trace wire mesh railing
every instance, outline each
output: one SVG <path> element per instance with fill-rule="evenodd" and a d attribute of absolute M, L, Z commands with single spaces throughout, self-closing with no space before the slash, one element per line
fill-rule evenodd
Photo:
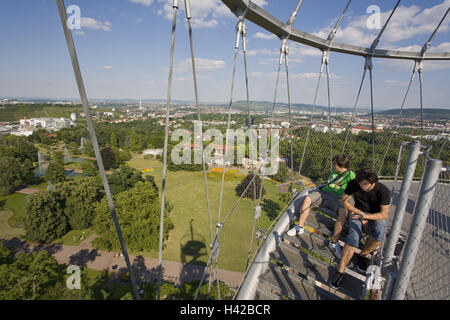
<path fill-rule="evenodd" d="M 267 194 L 260 197 L 258 203 L 261 208 L 262 215 L 258 216 L 254 199 L 245 197 L 248 185 L 238 190 L 234 188 L 243 180 L 236 178 L 234 182 L 225 180 L 232 170 L 223 165 L 219 174 L 222 179 L 220 200 L 215 199 L 219 204 L 219 214 L 217 219 L 216 244 L 220 244 L 220 255 L 218 245 L 212 246 L 208 266 L 214 261 L 216 269 L 216 280 L 221 278 L 217 274 L 218 266 L 235 264 L 231 267 L 245 272 L 251 253 L 258 249 L 269 224 L 283 212 L 283 205 L 288 203 L 292 182 L 296 186 L 304 185 L 303 175 L 318 183 L 324 181 L 330 173 L 332 156 L 341 153 L 346 153 L 350 158 L 351 164 L 350 169 L 355 171 L 361 168 L 372 168 L 383 178 L 393 178 L 396 174 L 398 152 L 401 142 L 419 139 L 432 147 L 429 155 L 444 160 L 444 165 L 448 165 L 450 154 L 447 142 L 450 128 L 431 128 L 423 125 L 423 118 L 415 119 L 379 115 L 375 116 L 373 112 L 350 117 L 343 115 L 331 114 L 330 82 L 327 75 L 328 103 L 328 110 L 321 113 L 312 106 L 310 121 L 294 121 L 290 112 L 278 118 L 277 122 L 289 120 L 289 127 L 282 131 L 280 143 L 280 162 L 286 165 L 271 181 L 259 173 L 263 181 L 261 185 L 267 188 Z M 420 269 L 420 263 L 415 268 L 413 274 L 414 285 L 413 292 L 420 297 L 427 297 L 437 292 L 442 296 L 442 288 L 438 286 L 439 279 L 430 288 L 420 283 L 426 268 Z M 389 21 L 390 17 L 368 52 L 366 59 L 365 71 L 370 61 L 370 80 L 372 76 L 372 67 L 371 60 L 380 37 Z M 445 210 L 445 206 L 441 209 L 432 207 L 430 218 L 441 226 L 448 221 L 441 216 Z M 432 230 L 422 241 L 422 247 L 431 246 L 436 239 L 445 241 L 445 235 L 436 236 L 436 230 Z M 168 123 L 171 91 L 168 92 L 165 144 L 165 154 L 167 153 Z M 228 200 L 223 202 L 223 212 L 228 214 L 225 220 L 220 220 L 224 184 L 226 189 Z M 425 163 L 417 165 L 414 177 L 419 180 L 422 175 Z M 74 62 L 75 50 L 66 27 L 65 31 Z M 239 37 L 246 34 L 242 29 L 238 29 L 235 56 L 236 61 Z M 238 27 L 243 24 L 248 7 L 240 14 Z M 236 63 L 234 65 L 230 104 L 231 111 Z M 161 231 L 163 228 L 164 186 L 161 207 Z M 243 239 L 250 239 L 250 250 L 243 246 Z M 162 238 L 160 238 L 159 266 L 162 260 Z M 330 48 L 322 48 L 327 59 L 326 65 L 328 74 L 328 52 Z M 85 99 L 84 103 L 86 110 L 88 105 L 84 89 L 79 92 Z M 402 156 L 401 173 L 406 165 L 406 156 Z M 173 48 L 176 17 L 174 14 L 172 44 Z M 448 195 L 441 191 L 437 191 L 438 197 L 442 193 L 442 199 L 448 199 Z M 179 3 L 175 0 L 173 6 L 175 15 Z M 371 81 L 371 106 L 373 107 L 373 90 Z M 78 78 L 81 82 L 81 73 L 74 66 Z M 222 234 L 222 238 L 217 237 L 221 230 L 231 230 Z M 231 113 L 228 113 L 228 128 L 230 127 Z M 59 0 L 60 12 L 65 4 Z M 208 191 L 207 181 L 205 172 L 205 191 Z M 68 18 L 61 14 L 63 24 Z M 288 37 L 284 37 L 282 43 L 287 44 Z M 171 88 L 171 74 L 169 80 L 169 91 Z M 164 173 L 166 165 L 166 155 L 164 161 Z M 298 1 L 297 11 L 302 1 Z M 289 77 L 286 71 L 287 80 L 289 86 Z M 250 96 L 247 89 L 247 102 Z M 274 108 L 277 101 L 275 93 Z M 195 59 L 192 54 L 193 68 Z M 422 51 L 421 60 L 425 59 Z M 258 241 L 252 242 L 254 236 Z M 446 250 L 448 258 L 448 242 Z M 431 259 L 440 256 L 436 254 Z M 289 107 L 290 98 L 288 91 Z M 244 176 L 249 173 L 248 169 Z M 427 44 L 431 42 L 432 36 Z M 425 258 L 423 264 L 427 263 Z"/>
<path fill-rule="evenodd" d="M 428 216 L 417 256 L 415 261 L 406 295 L 406 299 L 411 300 L 446 300 L 450 299 L 450 239 L 449 235 L 450 219 L 450 213 L 448 208 L 450 207 L 450 184 L 448 181 L 448 173 L 444 172 L 440 174 L 439 181 L 436 187 L 432 204 Z"/>

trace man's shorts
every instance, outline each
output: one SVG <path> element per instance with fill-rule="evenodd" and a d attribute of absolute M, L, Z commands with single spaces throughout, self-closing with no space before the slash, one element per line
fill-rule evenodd
<path fill-rule="evenodd" d="M 348 233 L 346 237 L 344 237 L 343 241 L 351 246 L 358 248 L 360 241 L 363 236 L 363 232 L 362 227 L 363 229 L 362 221 L 353 219 L 349 217 L 348 229 Z M 377 242 L 384 242 L 384 236 L 386 229 L 386 220 L 368 220 L 369 227 L 369 235 L 373 237 Z"/>
<path fill-rule="evenodd" d="M 323 207 L 334 211 L 335 213 L 341 207 L 340 203 L 341 197 L 331 192 L 330 192 L 319 190 L 311 192 L 308 196 L 312 199 L 311 207 L 315 208 L 318 207 Z"/>

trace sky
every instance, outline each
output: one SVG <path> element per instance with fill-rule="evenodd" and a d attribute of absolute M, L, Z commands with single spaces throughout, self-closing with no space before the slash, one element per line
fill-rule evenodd
<path fill-rule="evenodd" d="M 167 99 L 169 56 L 173 13 L 171 0 L 65 0 L 65 6 L 78 5 L 81 15 L 81 29 L 72 31 L 88 96 L 92 99 Z M 78 92 L 55 0 L 1 0 L 0 5 L 0 97 L 79 98 Z M 231 97 L 231 84 L 237 19 L 220 0 L 191 0 L 194 46 L 196 60 L 200 102 L 229 102 Z M 427 40 L 450 5 L 450 0 L 402 0 L 379 44 L 379 48 L 419 51 Z M 250 100 L 274 100 L 276 75 L 281 40 L 247 20 L 247 52 Z M 408 61 L 374 59 L 373 77 L 374 81 L 375 108 L 400 108 L 415 63 Z M 289 80 L 292 103 L 312 103 L 321 60 L 321 51 L 290 41 L 289 62 Z M 397 0 L 353 0 L 335 38 L 336 42 L 369 47 L 379 30 L 368 28 L 367 22 L 372 13 L 368 9 L 372 4 L 380 7 L 380 24 L 384 23 Z M 331 106 L 353 107 L 365 63 L 362 57 L 330 53 L 331 91 Z M 194 101 L 194 96 L 188 31 L 184 8 L 184 0 L 180 0 L 177 21 L 172 99 Z M 293 28 L 326 38 L 346 5 L 347 0 L 304 0 Z M 424 94 L 424 108 L 450 108 L 450 61 L 425 61 L 423 74 Z M 286 23 L 298 0 L 254 0 L 252 1 L 280 20 Z M 444 21 L 430 48 L 433 52 L 450 52 L 450 14 Z M 233 101 L 246 99 L 243 56 L 240 52 L 237 62 L 236 85 L 233 94 Z M 416 78 L 406 104 L 407 108 L 419 108 L 419 86 Z M 286 76 L 283 67 L 277 94 L 277 102 L 287 102 Z M 327 105 L 326 79 L 323 78 L 317 104 Z M 367 80 L 358 105 L 368 106 L 370 97 Z"/>

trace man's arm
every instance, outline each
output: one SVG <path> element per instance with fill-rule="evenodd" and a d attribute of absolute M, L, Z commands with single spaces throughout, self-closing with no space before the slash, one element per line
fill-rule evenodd
<path fill-rule="evenodd" d="M 358 214 L 364 214 L 364 212 L 356 208 L 349 203 L 349 201 L 350 197 L 352 196 L 345 193 L 342 196 L 341 201 L 341 205 L 350 212 L 352 212 Z"/>
<path fill-rule="evenodd" d="M 362 211 L 356 208 L 349 203 L 350 195 L 344 193 L 341 199 L 341 205 L 346 209 L 351 212 L 352 212 L 357 215 L 352 216 L 353 219 L 372 220 L 383 220 L 387 219 L 390 206 L 391 205 L 383 205 L 379 207 L 381 207 L 381 211 L 379 213 L 369 214 Z"/>
<path fill-rule="evenodd" d="M 381 205 L 381 212 L 372 214 L 363 214 L 362 219 L 367 220 L 385 220 L 387 219 L 390 206 L 391 205 Z"/>

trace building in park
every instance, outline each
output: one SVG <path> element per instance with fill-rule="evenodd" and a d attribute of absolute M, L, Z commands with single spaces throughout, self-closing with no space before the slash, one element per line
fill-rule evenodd
<path fill-rule="evenodd" d="M 64 118 L 52 118 L 45 117 L 41 118 L 21 119 L 20 121 L 20 125 L 22 128 L 35 129 L 41 128 L 54 131 L 57 131 L 64 128 L 69 128 L 77 125 L 76 123 L 70 119 Z"/>

